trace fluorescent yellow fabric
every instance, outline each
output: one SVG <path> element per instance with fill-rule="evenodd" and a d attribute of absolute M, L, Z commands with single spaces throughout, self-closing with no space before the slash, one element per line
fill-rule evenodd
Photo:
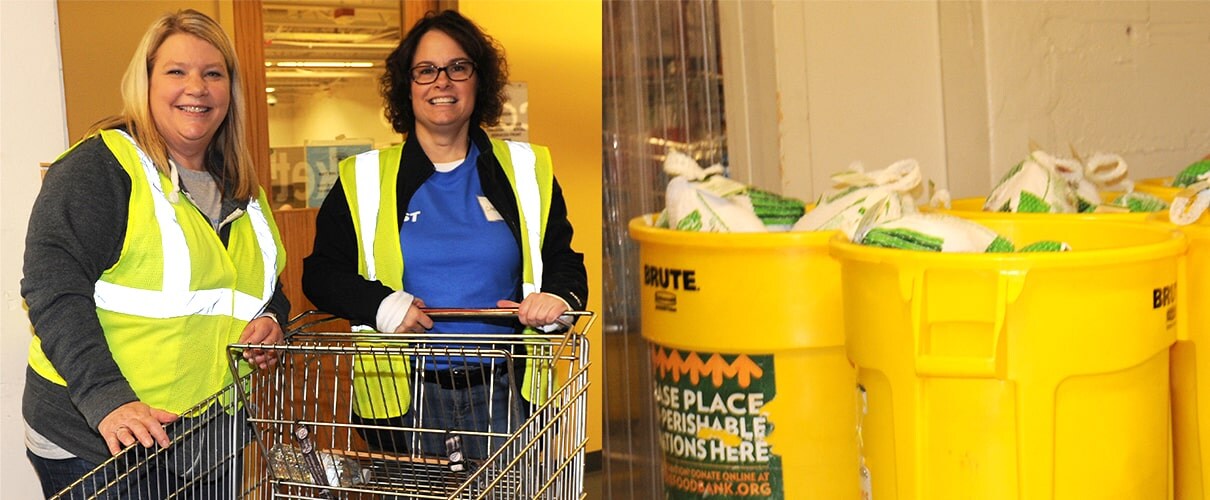
<path fill-rule="evenodd" d="M 229 242 L 225 248 L 207 219 L 183 196 L 176 204 L 168 201 L 162 188 L 173 184 L 155 170 L 123 132 L 106 129 L 100 135 L 131 178 L 132 185 L 126 234 L 119 260 L 98 279 L 96 291 L 97 312 L 113 357 L 142 402 L 178 414 L 213 394 L 231 381 L 225 346 L 236 341 L 246 324 L 268 303 L 285 262 L 285 252 L 263 190 L 248 206 L 249 212 L 231 222 Z M 41 349 L 40 339 L 35 335 L 30 347 L 29 363 L 36 372 L 54 383 L 68 385 Z"/>
<path fill-rule="evenodd" d="M 404 270 L 398 220 L 397 183 L 402 145 L 347 158 L 340 163 L 339 174 L 350 210 L 358 243 L 359 273 L 367 279 L 379 281 L 394 290 L 401 290 Z M 366 355 L 354 363 L 355 411 L 362 417 L 379 419 L 399 416 L 406 412 L 411 400 L 408 378 L 411 372 L 410 363 L 402 356 Z M 535 155 L 535 166 L 541 210 L 539 234 L 544 234 L 551 200 L 553 181 L 553 168 L 548 148 L 530 145 Z M 540 258 L 540 248 L 532 252 L 524 235 L 528 227 L 526 214 L 520 213 L 520 226 L 522 234 L 523 280 L 527 283 L 534 283 L 532 258 Z M 506 142 L 492 139 L 493 151 L 511 183 L 514 196 L 519 196 L 509 147 Z M 544 397 L 545 387 L 537 384 L 536 377 L 527 369 L 522 393 L 528 401 L 539 403 Z M 377 156 L 376 164 L 371 160 Z M 371 346 L 382 344 L 366 343 Z"/>

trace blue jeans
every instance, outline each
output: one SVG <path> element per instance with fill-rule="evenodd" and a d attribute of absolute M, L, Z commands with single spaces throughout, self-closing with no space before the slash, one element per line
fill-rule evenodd
<path fill-rule="evenodd" d="M 519 427 L 522 421 L 526 404 L 522 399 L 515 384 L 511 384 L 507 371 L 501 371 L 493 375 L 491 383 L 462 389 L 446 389 L 434 382 L 422 382 L 412 409 L 404 418 L 412 420 L 410 426 L 425 429 L 482 432 L 490 432 L 506 436 Z M 507 437 L 491 436 L 477 436 L 462 434 L 461 445 L 463 455 L 470 459 L 484 459 L 503 444 Z M 447 455 L 446 435 L 442 433 L 424 432 L 419 439 L 423 455 Z"/>
<path fill-rule="evenodd" d="M 37 474 L 45 497 L 49 498 L 64 489 L 72 483 L 95 469 L 98 465 L 79 458 L 73 458 L 58 460 L 44 458 L 34 454 L 27 449 L 26 454 Z M 73 490 L 73 494 L 77 492 L 84 497 L 91 496 L 95 491 L 95 486 L 89 483 Z"/>
<path fill-rule="evenodd" d="M 449 458 L 446 437 L 457 436 L 461 439 L 461 451 L 465 458 L 482 460 L 502 445 L 507 435 L 518 429 L 528 413 L 528 404 L 521 397 L 507 370 L 499 370 L 491 376 L 490 383 L 456 389 L 444 389 L 439 383 L 424 381 L 414 388 L 411 406 L 405 416 L 386 419 L 364 419 L 353 414 L 354 424 L 383 426 L 400 429 L 388 431 L 358 427 L 359 432 L 373 450 L 401 453 L 412 451 L 416 456 L 433 456 Z M 501 436 L 476 436 L 468 433 L 493 432 Z"/>
<path fill-rule="evenodd" d="M 235 498 L 232 471 L 226 467 L 219 467 L 208 472 L 205 477 L 191 484 L 188 482 L 196 479 L 178 474 L 174 468 L 156 460 L 137 465 L 136 470 L 129 467 L 137 463 L 139 453 L 130 453 L 130 460 L 116 460 L 110 463 L 101 471 L 94 472 L 99 465 L 78 457 L 58 460 L 40 457 L 27 450 L 27 455 L 39 478 L 44 495 L 48 498 L 60 492 L 81 478 L 88 477 L 62 496 L 67 499 L 86 498 L 121 500 L 133 499 L 148 500 L 159 500 L 175 494 L 182 498 Z M 234 471 L 242 468 L 242 458 L 237 453 Z M 118 481 L 113 485 L 106 486 L 112 481 Z"/>
<path fill-rule="evenodd" d="M 59 460 L 42 458 L 27 450 L 27 456 L 38 475 L 45 497 L 55 495 L 81 478 L 86 478 L 63 498 L 136 499 L 158 500 L 174 494 L 182 498 L 235 498 L 241 475 L 243 450 L 251 436 L 242 412 L 233 420 L 219 405 L 214 405 L 201 416 L 183 418 L 165 428 L 173 442 L 168 448 L 148 448 L 136 447 L 125 451 L 101 470 L 95 470 L 101 465 L 78 457 Z"/>

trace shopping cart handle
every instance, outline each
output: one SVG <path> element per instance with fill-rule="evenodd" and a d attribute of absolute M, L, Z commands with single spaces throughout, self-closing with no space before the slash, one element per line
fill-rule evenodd
<path fill-rule="evenodd" d="M 422 312 L 433 318 L 441 319 L 458 318 L 516 318 L 519 308 L 421 308 Z M 308 310 L 293 317 L 287 322 L 285 338 L 289 338 L 321 324 L 344 320 L 329 313 L 317 310 Z M 587 311 L 566 311 L 554 322 L 571 330 L 580 317 L 592 317 L 594 313 Z"/>
<path fill-rule="evenodd" d="M 516 316 L 519 308 L 421 308 L 421 311 L 432 317 L 438 316 L 445 317 L 470 316 L 476 316 L 480 317 L 487 316 Z M 586 311 L 567 311 L 562 315 L 574 316 L 578 317 L 591 315 L 593 313 Z"/>
<path fill-rule="evenodd" d="M 486 308 L 482 309 L 472 308 L 421 308 L 420 310 L 430 317 L 437 318 L 447 318 L 470 317 L 480 318 L 487 317 L 512 317 L 516 316 L 518 312 L 518 308 Z"/>
<path fill-rule="evenodd" d="M 467 318 L 516 317 L 518 313 L 518 308 L 487 308 L 483 309 L 469 308 L 421 308 L 422 312 L 433 318 Z M 577 317 L 591 315 L 588 311 L 567 311 L 553 322 L 568 329 L 574 328 Z M 571 320 L 565 319 L 571 316 Z"/>

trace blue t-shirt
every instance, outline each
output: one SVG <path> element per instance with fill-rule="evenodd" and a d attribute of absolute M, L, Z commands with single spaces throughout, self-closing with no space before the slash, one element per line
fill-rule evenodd
<path fill-rule="evenodd" d="M 430 308 L 494 308 L 500 299 L 516 300 L 522 276 L 521 252 L 507 222 L 501 217 L 484 195 L 476 166 L 479 151 L 473 142 L 465 160 L 451 171 L 435 173 L 416 191 L 409 203 L 399 232 L 404 262 L 403 288 L 420 299 Z M 432 333 L 514 333 L 514 327 L 509 323 L 441 319 L 435 320 Z M 430 359 L 427 368 L 444 368 Z"/>

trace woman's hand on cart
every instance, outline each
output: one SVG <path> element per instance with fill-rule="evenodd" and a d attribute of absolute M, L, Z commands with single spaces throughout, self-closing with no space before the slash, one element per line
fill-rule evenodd
<path fill-rule="evenodd" d="M 284 338 L 284 334 L 277 320 L 270 316 L 262 316 L 249 322 L 241 334 L 238 343 L 243 344 L 280 344 Z M 266 369 L 275 365 L 277 360 L 277 351 L 252 348 L 243 351 L 243 358 L 252 365 L 261 369 Z"/>
<path fill-rule="evenodd" d="M 395 328 L 394 333 L 422 333 L 433 327 L 433 321 L 423 310 L 426 306 L 423 300 L 418 297 L 414 297 L 412 302 L 403 319 L 399 325 Z"/>
<path fill-rule="evenodd" d="M 151 407 L 140 401 L 133 401 L 118 407 L 104 417 L 98 426 L 98 430 L 103 437 L 111 454 L 116 455 L 123 449 L 137 442 L 149 448 L 158 443 L 162 447 L 166 447 L 171 443 L 163 425 L 177 420 L 179 416 L 169 412 Z"/>
<path fill-rule="evenodd" d="M 559 318 L 570 309 L 564 300 L 555 295 L 547 293 L 531 293 L 519 303 L 509 300 L 501 300 L 497 302 L 497 307 L 504 308 L 516 308 L 518 321 L 525 326 L 536 328 L 545 327 L 559 322 Z"/>

